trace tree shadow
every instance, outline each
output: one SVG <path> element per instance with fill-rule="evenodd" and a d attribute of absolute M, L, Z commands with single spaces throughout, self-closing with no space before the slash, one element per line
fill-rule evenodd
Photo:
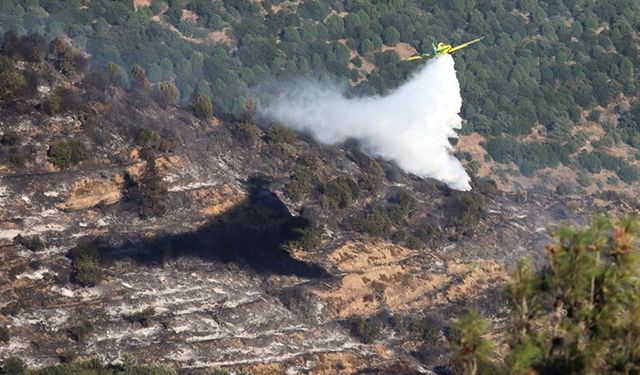
<path fill-rule="evenodd" d="M 159 265 L 169 260 L 185 256 L 196 256 L 208 261 L 237 264 L 248 267 L 260 274 L 292 275 L 313 278 L 327 277 L 328 275 L 322 267 L 293 258 L 287 249 L 286 244 L 301 234 L 299 233 L 311 224 L 307 221 L 292 215 L 276 195 L 266 187 L 267 181 L 260 177 L 254 177 L 248 182 L 249 192 L 247 199 L 242 203 L 214 218 L 208 223 L 194 231 L 185 233 L 160 236 L 149 239 L 129 239 L 116 246 L 101 246 L 101 259 L 108 262 L 119 259 L 131 259 L 139 263 L 149 265 Z"/>

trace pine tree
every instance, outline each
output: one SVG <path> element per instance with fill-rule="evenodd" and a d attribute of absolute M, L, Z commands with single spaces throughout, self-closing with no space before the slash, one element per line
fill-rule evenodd
<path fill-rule="evenodd" d="M 457 339 L 456 345 L 458 349 L 454 356 L 453 362 L 456 373 L 472 375 L 493 373 L 493 367 L 490 360 L 493 346 L 493 342 L 485 337 L 489 330 L 489 323 L 476 310 L 472 310 L 455 322 L 453 326 Z"/>
<path fill-rule="evenodd" d="M 555 241 L 547 247 L 548 263 L 538 274 L 524 262 L 519 264 L 507 289 L 512 311 L 505 338 L 509 348 L 503 362 L 489 362 L 489 343 L 484 337 L 488 326 L 477 313 L 473 312 L 459 320 L 455 326 L 459 333 L 458 350 L 453 365 L 464 374 L 480 374 L 483 368 L 494 366 L 491 371 L 517 374 L 627 374 L 640 372 L 640 267 L 639 249 L 636 240 L 639 225 L 637 219 L 627 218 L 616 222 L 603 218 L 596 218 L 586 230 L 564 226 L 552 233 Z"/>

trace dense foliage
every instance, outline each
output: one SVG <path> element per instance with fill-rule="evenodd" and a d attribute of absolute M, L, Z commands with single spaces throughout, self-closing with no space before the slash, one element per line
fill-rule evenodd
<path fill-rule="evenodd" d="M 501 364 L 489 360 L 491 343 L 486 337 L 488 324 L 476 313 L 465 316 L 457 323 L 459 352 L 456 358 L 456 367 L 466 374 L 492 373 L 527 374 L 533 373 L 550 374 L 622 374 L 637 373 L 640 369 L 640 301 L 637 291 L 640 286 L 638 234 L 638 221 L 627 219 L 614 223 L 604 219 L 598 219 L 587 229 L 564 227 L 555 232 L 556 241 L 547 247 L 548 263 L 541 273 L 537 273 L 524 263 L 519 264 L 507 291 L 512 307 L 512 315 L 507 325 L 506 340 L 509 349 Z"/>
<path fill-rule="evenodd" d="M 69 251 L 69 255 L 72 261 L 72 267 L 75 281 L 82 286 L 93 286 L 99 283 L 102 279 L 102 269 L 99 263 L 100 259 L 99 250 L 96 244 L 92 242 L 81 242 Z"/>
<path fill-rule="evenodd" d="M 307 0 L 298 2 L 266 1 L 235 1 L 213 2 L 205 0 L 172 1 L 156 0 L 135 10 L 133 2 L 22 0 L 6 0 L 0 6 L 0 32 L 13 31 L 17 34 L 46 33 L 53 37 L 67 36 L 90 53 L 95 65 L 114 63 L 132 71 L 131 85 L 141 84 L 136 72 L 144 74 L 143 86 L 150 89 L 149 82 L 166 82 L 156 87 L 156 99 L 163 105 L 190 99 L 198 116 L 210 117 L 210 98 L 214 108 L 240 111 L 247 96 L 267 83 L 294 77 L 329 77 L 351 83 L 355 94 L 382 94 L 402 83 L 420 64 L 403 63 L 394 47 L 404 42 L 422 52 L 438 41 L 460 42 L 482 35 L 486 40 L 455 57 L 464 103 L 465 131 L 476 131 L 489 138 L 485 146 L 492 158 L 499 163 L 514 162 L 522 174 L 530 176 L 540 169 L 565 165 L 599 174 L 597 154 L 578 155 L 589 137 L 582 126 L 591 120 L 605 123 L 606 134 L 592 142 L 603 153 L 608 147 L 627 144 L 637 148 L 640 144 L 640 106 L 638 102 L 640 3 L 632 0 L 605 1 L 583 0 L 561 0 L 549 2 L 483 0 L 476 1 L 402 0 L 375 2 L 364 0 L 335 1 Z M 5 39 L 4 53 L 30 61 L 41 61 L 45 56 L 43 39 L 34 36 L 20 44 L 14 34 Z M 65 48 L 63 43 L 53 43 L 46 53 L 54 56 L 61 73 L 70 74 L 84 65 L 82 57 Z M 0 99 L 10 99 L 25 86 L 24 78 L 11 66 L 0 74 Z M 623 182 L 635 182 L 639 173 L 634 164 L 636 155 L 627 155 L 626 164 L 613 170 Z M 534 130 L 547 135 L 541 141 L 521 142 L 516 140 Z M 45 102 L 55 111 L 55 102 Z"/>

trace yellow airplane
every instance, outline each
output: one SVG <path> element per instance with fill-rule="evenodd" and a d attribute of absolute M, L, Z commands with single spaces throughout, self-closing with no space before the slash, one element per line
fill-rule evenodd
<path fill-rule="evenodd" d="M 480 41 L 485 37 L 481 37 L 457 46 L 453 46 L 442 42 L 438 43 L 437 46 L 432 44 L 433 48 L 433 53 L 422 54 L 411 56 L 404 61 L 413 61 L 431 58 L 446 54 L 451 54 L 469 46 L 470 45 Z"/>

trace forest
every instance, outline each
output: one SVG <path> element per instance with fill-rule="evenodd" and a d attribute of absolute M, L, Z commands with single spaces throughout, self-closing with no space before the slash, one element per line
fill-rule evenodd
<path fill-rule="evenodd" d="M 215 108 L 238 113 L 247 99 L 266 87 L 277 87 L 277 82 L 299 77 L 343 82 L 351 86 L 350 95 L 385 94 L 405 81 L 420 65 L 403 62 L 401 42 L 423 52 L 439 41 L 458 43 L 484 35 L 484 41 L 456 56 L 456 67 L 462 90 L 464 133 L 477 132 L 487 138 L 484 146 L 493 162 L 514 163 L 521 174 L 529 177 L 540 169 L 565 165 L 582 172 L 581 185 L 590 185 L 589 175 L 608 169 L 616 174 L 609 182 L 635 183 L 640 173 L 635 165 L 640 157 L 640 104 L 638 100 L 640 4 L 632 0 L 602 1 L 586 0 L 520 1 L 476 0 L 438 1 L 434 0 L 346 1 L 314 0 L 295 1 L 205 0 L 154 0 L 134 8 L 133 1 L 39 0 L 4 0 L 0 6 L 0 33 L 11 31 L 19 35 L 34 33 L 70 38 L 74 45 L 88 51 L 94 65 L 116 64 L 127 72 L 135 63 L 141 66 L 152 83 L 172 81 L 178 89 L 180 101 L 185 102 L 196 92 L 212 98 Z M 637 151 L 620 157 L 607 151 L 615 146 L 631 147 Z M 594 139 L 585 127 L 594 122 L 605 131 Z M 531 134 L 543 134 L 541 138 L 522 140 Z"/>

